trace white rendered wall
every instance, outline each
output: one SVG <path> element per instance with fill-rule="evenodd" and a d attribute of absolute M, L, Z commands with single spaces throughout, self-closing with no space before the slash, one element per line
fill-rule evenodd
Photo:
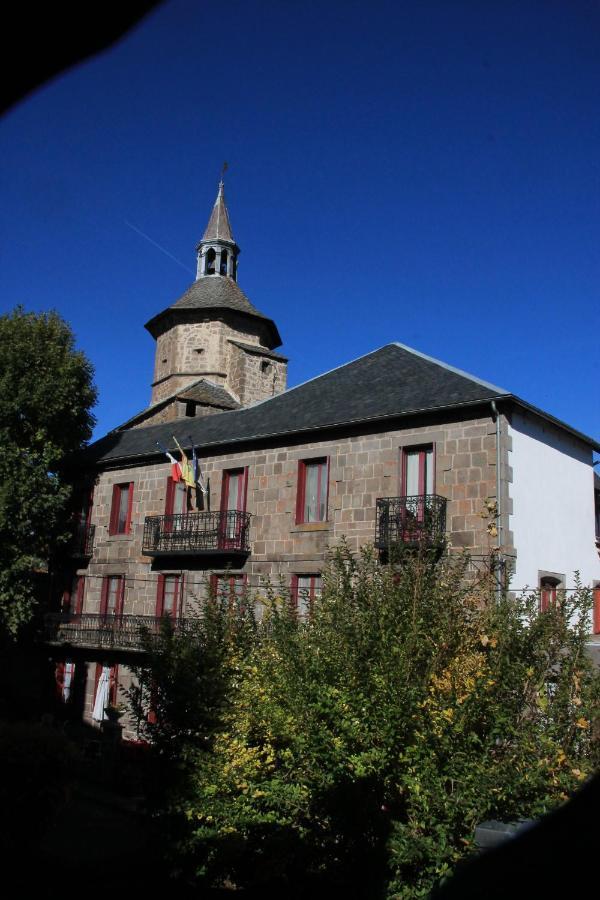
<path fill-rule="evenodd" d="M 595 545 L 594 492 L 591 448 L 552 425 L 532 415 L 515 411 L 509 426 L 509 434 L 512 439 L 512 451 L 508 454 L 514 481 L 508 486 L 513 508 L 509 526 L 513 533 L 517 556 L 515 573 L 510 585 L 515 589 L 529 587 L 538 588 L 539 570 L 564 574 L 566 578 L 565 587 L 574 587 L 574 570 L 579 570 L 584 586 L 600 580 L 600 561 Z"/>

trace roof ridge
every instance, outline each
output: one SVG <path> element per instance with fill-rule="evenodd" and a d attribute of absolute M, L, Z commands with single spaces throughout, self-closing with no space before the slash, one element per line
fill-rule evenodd
<path fill-rule="evenodd" d="M 509 395 L 511 392 L 492 383 L 479 378 L 463 370 L 453 366 L 438 359 L 399 342 L 393 342 L 387 346 L 394 346 L 409 352 L 418 357 L 435 364 L 462 377 L 464 377 L 482 386 L 501 394 Z"/>

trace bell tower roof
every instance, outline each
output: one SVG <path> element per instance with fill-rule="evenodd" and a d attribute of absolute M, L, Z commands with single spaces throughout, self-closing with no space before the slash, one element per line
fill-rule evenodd
<path fill-rule="evenodd" d="M 200 244 L 217 241 L 223 241 L 231 244 L 235 244 L 231 228 L 228 211 L 225 203 L 224 190 L 224 183 L 222 179 L 219 184 L 218 193 L 206 228 Z"/>

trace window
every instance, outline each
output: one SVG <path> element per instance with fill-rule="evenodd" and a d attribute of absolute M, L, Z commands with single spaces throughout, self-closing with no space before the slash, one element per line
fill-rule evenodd
<path fill-rule="evenodd" d="M 211 576 L 211 584 L 212 590 L 216 598 L 228 601 L 229 608 L 232 609 L 235 604 L 241 604 L 246 592 L 246 574 L 224 575 L 217 575 L 215 574 Z"/>
<path fill-rule="evenodd" d="M 205 274 L 208 275 L 215 274 L 215 269 L 216 251 L 212 248 L 210 248 L 207 253 L 205 259 Z"/>
<path fill-rule="evenodd" d="M 62 595 L 61 610 L 65 615 L 79 615 L 83 612 L 83 607 L 85 584 L 85 575 L 73 575 L 72 583 L 66 587 Z"/>
<path fill-rule="evenodd" d="M 558 578 L 549 576 L 543 576 L 540 580 L 540 611 L 544 612 L 552 608 L 556 607 L 557 601 L 557 595 L 562 582 Z"/>
<path fill-rule="evenodd" d="M 103 577 L 100 610 L 100 615 L 104 617 L 113 616 L 121 616 L 123 613 L 124 601 L 125 575 Z"/>
<path fill-rule="evenodd" d="M 228 254 L 226 249 L 221 250 L 220 265 L 220 273 L 222 276 L 226 276 L 227 272 Z"/>
<path fill-rule="evenodd" d="M 297 524 L 320 522 L 326 521 L 327 517 L 328 483 L 328 458 L 310 460 L 299 460 L 296 520 Z"/>
<path fill-rule="evenodd" d="M 188 400 L 185 406 L 185 417 L 195 417 L 196 413 L 196 404 L 194 401 Z"/>
<path fill-rule="evenodd" d="M 118 484 L 113 486 L 112 504 L 109 528 L 109 534 L 113 535 L 120 534 L 129 534 L 131 530 L 131 519 L 133 495 L 133 482 Z"/>
<path fill-rule="evenodd" d="M 159 575 L 158 582 L 156 612 L 157 617 L 168 615 L 174 618 L 178 617 L 180 613 L 181 587 L 182 577 L 174 574 L 167 575 Z"/>
<path fill-rule="evenodd" d="M 236 549 L 239 545 L 245 525 L 245 517 L 238 514 L 246 511 L 248 475 L 248 467 L 235 469 L 225 470 L 223 474 L 220 510 L 226 515 L 222 516 L 220 540 L 221 547 L 226 549 L 229 544 L 232 549 Z"/>
<path fill-rule="evenodd" d="M 434 475 L 435 469 L 434 452 L 433 445 L 423 447 L 405 448 L 402 453 L 402 466 L 401 481 L 402 487 L 401 496 L 420 496 L 433 494 L 435 490 L 435 480 Z"/>
<path fill-rule="evenodd" d="M 165 514 L 168 516 L 181 515 L 189 511 L 189 499 L 190 497 L 187 485 L 182 481 L 175 482 L 172 477 L 168 476 L 167 483 L 165 506 Z"/>
<path fill-rule="evenodd" d="M 61 702 L 66 703 L 71 699 L 74 685 L 75 669 L 75 663 L 71 661 L 57 662 L 55 675 L 57 696 Z"/>
<path fill-rule="evenodd" d="M 221 501 L 221 511 L 245 511 L 246 507 L 248 472 L 247 467 L 235 469 L 225 470 L 223 474 Z"/>
<path fill-rule="evenodd" d="M 292 575 L 292 601 L 295 608 L 300 619 L 304 619 L 308 618 L 312 610 L 314 600 L 321 595 L 322 587 L 322 579 L 320 574 Z"/>

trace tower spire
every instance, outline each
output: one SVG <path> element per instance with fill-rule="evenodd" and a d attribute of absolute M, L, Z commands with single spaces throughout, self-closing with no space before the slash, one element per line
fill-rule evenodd
<path fill-rule="evenodd" d="M 234 239 L 225 200 L 223 177 L 228 165 L 224 163 L 218 188 L 217 196 L 207 225 L 202 238 L 197 247 L 197 278 L 213 275 L 227 276 L 236 280 L 237 274 L 237 258 L 240 251 Z"/>

